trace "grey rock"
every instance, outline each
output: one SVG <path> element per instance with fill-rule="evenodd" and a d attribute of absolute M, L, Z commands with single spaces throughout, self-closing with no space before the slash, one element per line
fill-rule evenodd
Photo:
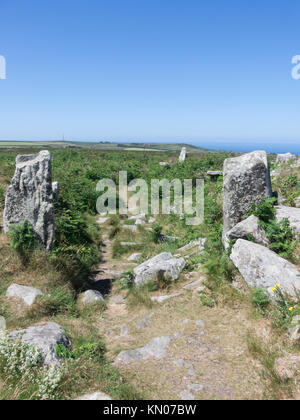
<path fill-rule="evenodd" d="M 204 386 L 200 384 L 191 384 L 189 385 L 189 389 L 190 389 L 195 392 L 200 392 L 204 390 Z"/>
<path fill-rule="evenodd" d="M 87 290 L 81 294 L 81 301 L 84 306 L 98 302 L 103 302 L 104 300 L 103 296 L 102 295 L 99 291 L 89 289 L 91 290 Z"/>
<path fill-rule="evenodd" d="M 55 182 L 52 182 L 52 189 L 53 195 L 53 199 L 57 201 L 59 197 L 59 184 L 56 180 Z"/>
<path fill-rule="evenodd" d="M 16 169 L 10 185 L 7 190 L 5 201 L 5 207 L 3 220 L 5 234 L 9 231 L 12 225 L 21 223 L 27 220 L 32 226 L 36 234 L 39 241 L 48 249 L 52 247 L 54 240 L 54 215 L 52 185 L 52 179 L 50 153 L 47 151 L 42 151 L 37 155 L 18 155 L 16 159 Z"/>
<path fill-rule="evenodd" d="M 135 225 L 124 225 L 123 228 L 127 230 L 129 230 L 133 233 L 136 233 L 138 231 L 138 227 Z"/>
<path fill-rule="evenodd" d="M 267 155 L 265 151 L 255 151 L 238 157 L 226 159 L 224 163 L 223 178 L 223 214 L 224 218 L 223 225 L 223 236 L 238 223 L 242 220 L 243 216 L 249 211 L 253 203 L 257 203 L 264 199 L 272 196 L 272 192 L 269 168 L 267 159 Z"/>
<path fill-rule="evenodd" d="M 300 340 L 300 315 L 297 315 L 292 318 L 291 324 L 289 330 L 290 338 L 294 341 L 296 341 Z"/>
<path fill-rule="evenodd" d="M 112 398 L 106 394 L 102 392 L 95 392 L 91 394 L 86 394 L 76 398 L 75 400 L 108 400 L 112 400 Z"/>
<path fill-rule="evenodd" d="M 276 159 L 276 163 L 285 163 L 291 160 L 292 160 L 296 159 L 296 155 L 294 155 L 288 152 L 289 153 L 282 154 L 278 154 Z"/>
<path fill-rule="evenodd" d="M 6 296 L 9 297 L 18 298 L 22 300 L 25 305 L 30 306 L 34 303 L 38 296 L 42 296 L 43 295 L 42 291 L 33 287 L 25 286 L 16 284 L 12 284 L 7 290 L 6 292 Z"/>
<path fill-rule="evenodd" d="M 201 320 L 196 320 L 195 322 L 196 326 L 205 327 L 205 323 Z"/>
<path fill-rule="evenodd" d="M 296 235 L 300 235 L 300 210 L 299 208 L 283 206 L 277 206 L 276 209 L 276 221 L 280 221 L 284 219 L 288 219 L 290 223 L 290 225 Z"/>
<path fill-rule="evenodd" d="M 175 241 L 179 239 L 178 238 L 173 236 L 162 234 L 160 234 L 159 237 L 159 241 L 164 242 L 177 242 Z"/>
<path fill-rule="evenodd" d="M 155 282 L 162 278 L 167 281 L 172 281 L 177 280 L 180 273 L 185 267 L 185 260 L 182 258 L 174 258 L 171 253 L 164 252 L 146 261 L 138 266 L 134 268 L 134 274 L 135 276 L 134 281 L 136 285 L 142 285 L 148 282 Z"/>
<path fill-rule="evenodd" d="M 206 242 L 206 238 L 199 238 L 190 242 L 186 245 L 178 249 L 179 252 L 184 252 L 189 250 L 197 246 L 198 248 L 198 250 L 203 251 Z"/>
<path fill-rule="evenodd" d="M 280 175 L 281 171 L 278 169 L 274 170 L 272 170 L 270 174 L 271 177 L 276 177 Z"/>
<path fill-rule="evenodd" d="M 284 259 L 278 256 L 277 254 L 265 247 L 242 239 L 238 239 L 233 248 L 230 257 L 233 262 L 238 269 L 248 285 L 252 287 L 262 287 L 269 292 L 272 287 L 277 283 L 280 285 L 281 290 L 292 296 L 296 295 L 296 291 L 300 292 L 300 274 L 296 266 Z"/>
<path fill-rule="evenodd" d="M 120 244 L 120 246 L 125 247 L 136 246 L 140 245 L 138 243 L 134 242 L 125 242 L 121 241 Z"/>
<path fill-rule="evenodd" d="M 186 155 L 186 147 L 182 147 L 181 152 L 179 158 L 179 162 L 182 163 L 185 161 Z"/>
<path fill-rule="evenodd" d="M 183 359 L 180 359 L 173 361 L 173 364 L 179 367 L 183 367 L 185 364 L 184 360 Z"/>
<path fill-rule="evenodd" d="M 183 324 L 187 324 L 190 320 L 190 319 L 185 318 L 182 322 Z"/>
<path fill-rule="evenodd" d="M 160 359 L 166 357 L 166 350 L 171 341 L 171 337 L 167 336 L 162 336 L 160 337 L 156 337 L 151 340 L 146 346 L 132 350 L 127 350 L 120 352 L 116 359 L 115 358 L 115 362 L 128 362 L 140 360 L 145 360 L 151 357 L 155 357 Z"/>
<path fill-rule="evenodd" d="M 300 196 L 299 196 L 295 198 L 294 201 L 296 207 L 299 208 L 300 206 Z"/>
<path fill-rule="evenodd" d="M 48 322 L 47 324 L 38 326 L 32 326 L 22 330 L 14 331 L 9 334 L 9 337 L 14 340 L 19 339 L 23 342 L 28 344 L 36 348 L 40 351 L 44 358 L 44 365 L 60 365 L 60 361 L 56 351 L 56 345 L 61 344 L 68 348 L 70 347 L 70 343 L 64 332 L 63 328 L 58 324 L 53 322 Z"/>
<path fill-rule="evenodd" d="M 134 253 L 130 255 L 127 259 L 129 261 L 138 261 L 142 255 L 142 253 Z"/>
<path fill-rule="evenodd" d="M 97 221 L 98 224 L 102 224 L 106 223 L 109 219 L 109 217 L 100 217 Z"/>
<path fill-rule="evenodd" d="M 121 337 L 126 336 L 127 336 L 129 331 L 127 326 L 123 325 L 122 327 L 121 325 L 120 331 L 120 335 Z"/>
<path fill-rule="evenodd" d="M 151 217 L 150 217 L 148 221 L 149 224 L 151 224 L 155 222 L 157 220 L 155 218 Z"/>
<path fill-rule="evenodd" d="M 160 167 L 161 166 L 165 166 L 168 165 L 168 162 L 159 162 Z"/>
<path fill-rule="evenodd" d="M 2 316 L 0 316 L 0 331 L 5 331 L 6 329 L 6 321 L 4 317 Z"/>
<path fill-rule="evenodd" d="M 152 312 L 142 319 L 136 324 L 136 329 L 141 329 L 145 328 L 148 324 L 150 319 L 151 319 L 154 314 L 154 312 Z"/>
<path fill-rule="evenodd" d="M 239 239 L 248 239 L 248 237 L 252 237 L 255 242 L 264 246 L 268 246 L 269 242 L 266 236 L 266 232 L 264 230 L 259 224 L 259 220 L 256 216 L 252 215 L 236 225 L 225 234 L 224 239 L 224 244 L 225 248 L 228 248 L 230 240 Z"/>
<path fill-rule="evenodd" d="M 195 400 L 195 398 L 193 394 L 187 390 L 183 390 L 180 392 L 180 396 L 181 400 Z"/>
<path fill-rule="evenodd" d="M 276 376 L 278 376 L 282 381 L 286 380 L 291 379 L 299 372 L 300 366 L 300 356 L 298 355 L 287 354 L 286 356 L 276 359 L 274 365 L 274 369 Z"/>
<path fill-rule="evenodd" d="M 141 214 L 131 216 L 128 220 L 141 220 L 145 219 L 146 215 L 145 213 L 141 213 Z"/>
<path fill-rule="evenodd" d="M 146 221 L 141 219 L 137 219 L 135 223 L 135 225 L 145 225 L 146 223 Z"/>
<path fill-rule="evenodd" d="M 163 303 L 165 301 L 178 296 L 182 294 L 179 292 L 177 293 L 172 294 L 168 295 L 158 296 L 151 297 L 151 301 L 159 303 Z"/>
<path fill-rule="evenodd" d="M 189 283 L 183 287 L 183 289 L 188 290 L 193 290 L 203 282 L 203 278 L 201 278 L 199 279 L 194 281 L 190 283 Z"/>

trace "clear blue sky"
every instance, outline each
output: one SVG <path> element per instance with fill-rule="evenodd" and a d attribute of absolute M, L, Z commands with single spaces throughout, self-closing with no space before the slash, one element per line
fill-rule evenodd
<path fill-rule="evenodd" d="M 291 58 L 300 52 L 300 0 L 221 1 L 181 0 L 85 0 L 1 0 L 0 52 L 7 60 L 7 80 L 0 80 L 0 139 L 61 139 L 63 132 L 67 139 L 186 141 L 199 143 L 208 141 L 223 142 L 279 142 L 300 143 L 300 81 L 291 78 Z"/>

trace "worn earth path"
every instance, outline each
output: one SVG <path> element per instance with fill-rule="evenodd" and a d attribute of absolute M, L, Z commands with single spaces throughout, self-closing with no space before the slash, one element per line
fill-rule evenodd
<path fill-rule="evenodd" d="M 156 295 L 176 294 L 178 295 L 161 303 L 153 303 L 152 307 L 128 305 L 126 295 L 115 282 L 123 272 L 136 265 L 125 260 L 121 261 L 114 260 L 112 256 L 112 243 L 108 238 L 109 226 L 103 226 L 102 233 L 105 257 L 93 275 L 94 285 L 107 297 L 107 309 L 99 320 L 97 326 L 106 343 L 109 357 L 113 362 L 121 351 L 145 347 L 154 337 L 168 337 L 169 344 L 164 347 L 165 352 L 155 348 L 150 356 L 138 360 L 115 362 L 125 377 L 141 392 L 145 399 L 185 399 L 261 399 L 267 397 L 265 384 L 260 375 L 261 367 L 257 361 L 252 358 L 247 349 L 246 338 L 249 331 L 260 331 L 264 334 L 268 335 L 267 326 L 260 320 L 250 318 L 248 311 L 237 303 L 230 305 L 219 305 L 212 308 L 201 305 L 197 288 L 205 278 L 201 272 L 186 273 L 186 281 L 177 283 L 169 290 L 152 293 Z"/>

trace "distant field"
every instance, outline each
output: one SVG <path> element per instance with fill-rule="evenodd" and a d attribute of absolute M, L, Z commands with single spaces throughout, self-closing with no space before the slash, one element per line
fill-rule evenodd
<path fill-rule="evenodd" d="M 53 148 L 57 149 L 64 148 L 75 148 L 111 150 L 142 151 L 167 152 L 180 152 L 182 147 L 186 147 L 188 153 L 207 153 L 211 152 L 211 150 L 186 144 L 144 143 L 128 143 L 106 142 L 80 142 L 58 141 L 39 141 L 35 142 L 25 141 L 0 141 L 0 148 Z"/>

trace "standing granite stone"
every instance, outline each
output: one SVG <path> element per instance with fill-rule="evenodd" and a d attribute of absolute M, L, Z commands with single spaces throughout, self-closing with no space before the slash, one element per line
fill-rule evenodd
<path fill-rule="evenodd" d="M 179 162 L 182 163 L 185 161 L 186 155 L 186 147 L 182 147 L 181 152 L 179 158 Z"/>
<path fill-rule="evenodd" d="M 53 204 L 52 179 L 50 153 L 47 151 L 42 151 L 37 155 L 18 155 L 16 159 L 16 170 L 6 194 L 4 216 L 4 231 L 7 233 L 12 225 L 21 223 L 27 220 L 32 226 L 40 242 L 49 250 L 54 242 L 54 213 Z"/>
<path fill-rule="evenodd" d="M 255 151 L 238 157 L 226 159 L 224 163 L 223 178 L 223 214 L 224 218 L 223 227 L 223 236 L 238 223 L 241 222 L 242 218 L 250 209 L 253 203 L 257 203 L 264 199 L 272 196 L 272 192 L 269 169 L 267 159 L 267 155 L 265 151 Z"/>

